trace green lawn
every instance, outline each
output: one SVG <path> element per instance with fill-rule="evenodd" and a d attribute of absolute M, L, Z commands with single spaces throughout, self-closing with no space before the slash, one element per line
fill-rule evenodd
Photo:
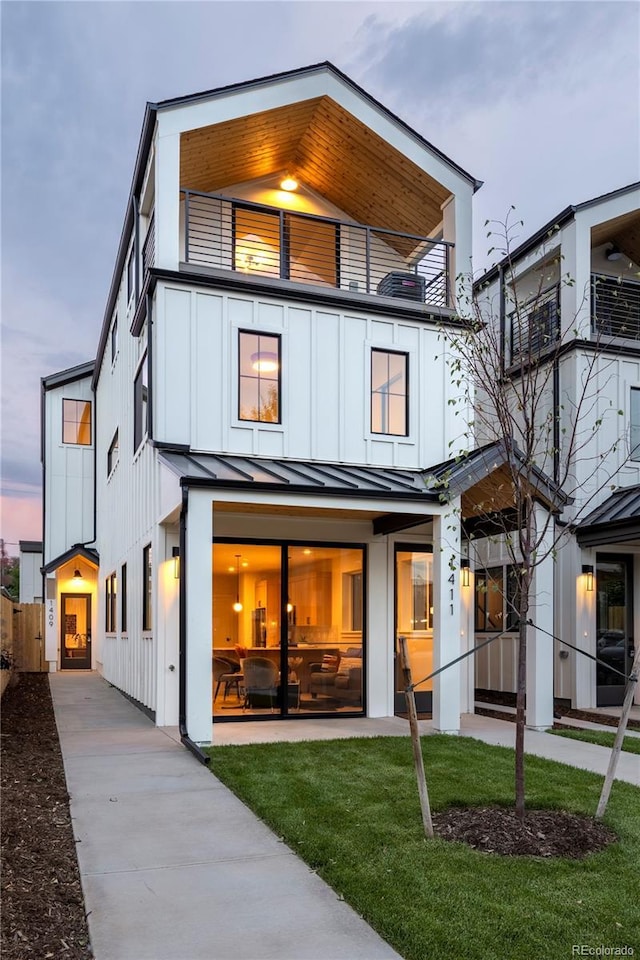
<path fill-rule="evenodd" d="M 570 730 L 550 730 L 549 732 L 562 737 L 588 742 L 607 747 L 611 749 L 613 745 L 615 737 L 615 732 L 584 729 Z M 622 751 L 638 754 L 640 754 L 640 737 L 634 737 L 626 736 L 623 740 Z"/>
<path fill-rule="evenodd" d="M 212 772 L 221 779 L 408 960 L 570 960 L 573 944 L 631 946 L 640 954 L 640 789 L 615 782 L 605 821 L 617 832 L 620 841 L 582 861 L 501 857 L 440 840 L 427 841 L 423 835 L 409 736 L 402 738 L 382 738 L 210 748 Z M 422 741 L 433 810 L 452 805 L 513 804 L 513 751 L 469 739 L 435 735 Z M 528 805 L 594 814 L 603 780 L 599 776 L 534 757 L 527 757 Z"/>

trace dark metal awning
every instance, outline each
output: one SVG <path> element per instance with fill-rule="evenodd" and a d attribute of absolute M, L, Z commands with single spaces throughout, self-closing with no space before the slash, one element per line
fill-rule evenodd
<path fill-rule="evenodd" d="M 578 524 L 576 528 L 576 536 L 579 544 L 586 547 L 623 542 L 640 539 L 640 485 L 617 490 Z"/>
<path fill-rule="evenodd" d="M 317 462 L 160 450 L 159 459 L 179 478 L 182 485 L 256 490 L 305 493 L 385 500 L 406 499 L 428 503 L 439 503 L 440 499 L 438 492 L 427 489 L 422 471 Z"/>

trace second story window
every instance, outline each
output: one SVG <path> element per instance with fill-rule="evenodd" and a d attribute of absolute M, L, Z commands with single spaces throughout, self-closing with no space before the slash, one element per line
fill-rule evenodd
<path fill-rule="evenodd" d="M 121 568 L 121 631 L 126 634 L 127 631 L 127 566 L 125 562 Z"/>
<path fill-rule="evenodd" d="M 119 431 L 116 429 L 107 454 L 107 476 L 110 475 L 118 461 L 119 447 Z"/>
<path fill-rule="evenodd" d="M 148 427 L 148 358 L 146 352 L 138 369 L 134 382 L 134 452 L 138 449 L 147 433 Z"/>
<path fill-rule="evenodd" d="M 135 286 L 135 246 L 133 246 L 130 252 L 127 264 L 126 279 L 127 277 L 127 304 L 129 303 L 133 295 Z"/>
<path fill-rule="evenodd" d="M 91 401 L 63 399 L 63 419 L 62 439 L 65 444 L 91 445 Z"/>
<path fill-rule="evenodd" d="M 113 363 L 115 359 L 117 353 L 118 337 L 118 320 L 116 315 L 113 321 L 110 337 L 111 349 L 111 362 Z"/>
<path fill-rule="evenodd" d="M 408 436 L 408 355 L 404 353 L 371 349 L 371 432 L 385 435 Z"/>
<path fill-rule="evenodd" d="M 277 423 L 281 422 L 280 402 L 281 384 L 280 375 L 281 363 L 280 336 L 239 331 L 239 408 L 238 416 L 240 420 Z"/>

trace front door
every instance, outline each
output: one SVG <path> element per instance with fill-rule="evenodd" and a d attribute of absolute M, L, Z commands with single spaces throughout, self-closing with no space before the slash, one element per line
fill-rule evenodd
<path fill-rule="evenodd" d="M 395 690 L 394 705 L 395 713 L 404 715 L 407 710 L 403 676 L 400 664 L 398 640 L 400 636 L 406 637 L 412 678 L 415 688 L 415 699 L 418 712 L 432 712 L 432 679 L 426 679 L 433 671 L 433 555 L 431 546 L 409 546 L 397 545 L 395 553 L 395 635 L 396 639 L 395 660 Z"/>
<path fill-rule="evenodd" d="M 61 669 L 91 669 L 91 594 L 61 594 Z"/>
<path fill-rule="evenodd" d="M 597 688 L 597 706 L 622 705 L 626 683 L 623 675 L 629 676 L 634 655 L 633 624 L 633 597 L 632 588 L 633 558 L 626 556 L 617 556 L 602 554 L 596 557 L 596 655 L 599 661 L 596 666 Z"/>

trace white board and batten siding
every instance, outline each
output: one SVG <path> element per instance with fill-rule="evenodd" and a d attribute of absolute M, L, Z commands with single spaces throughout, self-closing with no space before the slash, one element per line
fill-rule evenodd
<path fill-rule="evenodd" d="M 435 325 L 421 322 L 279 300 L 274 297 L 253 297 L 159 283 L 156 292 L 154 327 L 154 437 L 165 442 L 188 444 L 197 451 L 220 451 L 241 455 L 369 464 L 417 469 L 442 461 L 448 454 L 445 441 L 450 411 L 447 401 L 453 394 Z M 238 419 L 238 333 L 242 330 L 281 336 L 281 424 L 254 423 Z M 408 357 L 409 403 L 409 436 L 377 436 L 371 432 L 371 348 L 407 353 Z"/>

